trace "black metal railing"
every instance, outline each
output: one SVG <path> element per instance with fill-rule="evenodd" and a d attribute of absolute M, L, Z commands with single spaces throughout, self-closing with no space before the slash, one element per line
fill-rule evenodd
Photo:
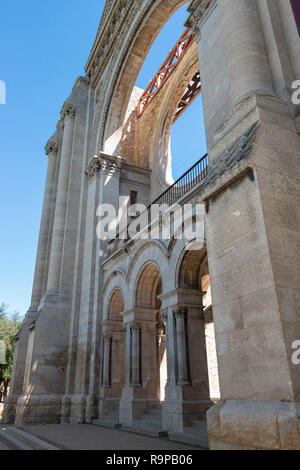
<path fill-rule="evenodd" d="M 170 206 L 180 199 L 207 176 L 208 160 L 207 154 L 197 162 L 178 179 L 165 191 L 154 201 L 151 204 L 148 209 L 154 204 L 162 205 L 163 204 L 167 204 Z"/>
<path fill-rule="evenodd" d="M 166 190 L 147 207 L 149 225 L 151 222 L 151 209 L 153 205 L 161 206 L 166 204 L 170 207 L 183 197 L 207 176 L 208 166 L 208 155 L 206 154 L 179 178 Z M 112 254 L 122 246 L 129 239 L 128 230 L 130 224 L 128 224 L 126 231 L 124 229 L 122 239 L 119 232 L 115 239 L 111 240 L 108 247 L 108 255 Z"/>

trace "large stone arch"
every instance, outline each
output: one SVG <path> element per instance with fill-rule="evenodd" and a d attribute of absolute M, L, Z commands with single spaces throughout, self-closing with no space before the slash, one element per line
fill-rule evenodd
<path fill-rule="evenodd" d="M 132 90 L 140 69 L 153 43 L 159 32 L 168 20 L 177 9 L 187 2 L 187 0 L 161 0 L 153 1 L 145 0 L 142 2 L 136 2 L 136 11 L 132 13 L 132 21 L 126 36 L 120 46 L 119 52 L 113 65 L 113 69 L 102 110 L 101 123 L 99 130 L 98 141 L 98 150 L 104 149 L 107 153 L 118 154 L 121 135 L 121 131 Z M 109 140 L 114 134 L 116 138 Z"/>

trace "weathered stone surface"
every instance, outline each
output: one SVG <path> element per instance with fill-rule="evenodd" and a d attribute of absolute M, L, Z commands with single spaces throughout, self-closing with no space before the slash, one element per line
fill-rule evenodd
<path fill-rule="evenodd" d="M 134 83 L 151 44 L 168 17 L 182 4 L 181 0 L 143 0 L 107 2 L 97 35 L 86 66 L 86 77 L 78 79 L 63 107 L 56 131 L 47 144 L 48 169 L 31 305 L 18 336 L 11 389 L 4 408 L 4 423 L 90 423 L 96 419 L 143 429 L 148 425 L 162 432 L 198 432 L 206 419 L 211 449 L 299 449 L 300 366 L 292 362 L 293 342 L 300 339 L 300 219 L 299 110 L 290 102 L 291 83 L 300 73 L 300 41 L 290 3 L 285 0 L 270 2 L 243 0 L 194 0 L 190 2 L 188 23 L 194 32 L 195 41 L 142 116 L 137 119 L 136 106 L 141 92 Z M 108 242 L 97 237 L 98 216 L 97 209 L 100 204 L 111 204 L 124 215 L 127 201 L 132 198 L 147 206 L 172 183 L 169 138 L 174 115 L 183 92 L 194 73 L 200 69 L 209 164 L 206 177 L 186 192 L 178 202 L 202 205 L 194 241 L 165 237 L 158 232 L 166 225 L 167 214 L 152 221 L 153 239 Z M 192 216 L 185 225 L 192 230 L 194 221 Z"/>

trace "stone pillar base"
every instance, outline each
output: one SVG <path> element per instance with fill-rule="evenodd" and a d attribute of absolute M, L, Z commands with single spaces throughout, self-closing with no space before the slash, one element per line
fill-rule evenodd
<path fill-rule="evenodd" d="M 111 398 L 104 397 L 106 398 L 101 398 L 99 401 L 99 419 L 104 414 L 110 413 L 115 411 L 119 411 L 119 408 L 120 398 L 116 397 L 109 397 Z"/>
<path fill-rule="evenodd" d="M 124 425 L 132 425 L 134 420 L 140 419 L 146 410 L 155 406 L 155 405 L 159 405 L 158 399 L 134 398 L 125 397 L 120 400 L 119 409 L 119 422 Z"/>
<path fill-rule="evenodd" d="M 215 450 L 243 450 L 248 449 L 252 450 L 257 449 L 300 450 L 300 403 L 289 402 L 267 401 L 228 400 L 220 402 L 212 407 L 207 413 L 208 423 L 208 432 L 210 445 L 210 449 Z"/>
<path fill-rule="evenodd" d="M 214 404 L 209 400 L 193 400 L 183 399 L 181 387 L 176 387 L 178 390 L 173 390 L 173 394 L 169 389 L 166 394 L 166 399 L 163 405 L 163 430 L 165 431 L 184 432 L 184 427 L 192 426 L 194 422 L 205 417 L 207 410 Z"/>
<path fill-rule="evenodd" d="M 71 403 L 72 395 L 66 395 L 62 398 L 61 415 L 61 424 L 66 424 L 70 423 L 71 405 Z"/>
<path fill-rule="evenodd" d="M 2 421 L 3 424 L 14 424 L 15 422 L 17 404 L 18 398 L 19 400 L 19 395 L 9 395 L 5 398 L 4 403 L 4 405 Z"/>
<path fill-rule="evenodd" d="M 84 424 L 86 421 L 86 409 L 88 397 L 87 395 L 72 395 L 71 402 L 71 403 L 70 424 Z"/>
<path fill-rule="evenodd" d="M 15 424 L 19 425 L 26 424 L 59 424 L 61 419 L 61 413 L 62 395 L 23 395 L 18 398 L 17 402 Z"/>
<path fill-rule="evenodd" d="M 99 399 L 99 395 L 97 394 L 91 394 L 87 396 L 86 401 L 85 419 L 85 423 L 92 423 L 93 419 L 98 419 Z"/>

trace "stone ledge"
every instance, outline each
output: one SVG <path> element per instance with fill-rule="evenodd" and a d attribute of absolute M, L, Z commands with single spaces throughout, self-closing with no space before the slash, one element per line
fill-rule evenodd
<path fill-rule="evenodd" d="M 208 432 L 211 449 L 263 449 L 296 450 L 300 450 L 300 403 L 269 401 L 226 400 L 220 402 L 211 408 L 207 413 L 208 423 Z"/>

